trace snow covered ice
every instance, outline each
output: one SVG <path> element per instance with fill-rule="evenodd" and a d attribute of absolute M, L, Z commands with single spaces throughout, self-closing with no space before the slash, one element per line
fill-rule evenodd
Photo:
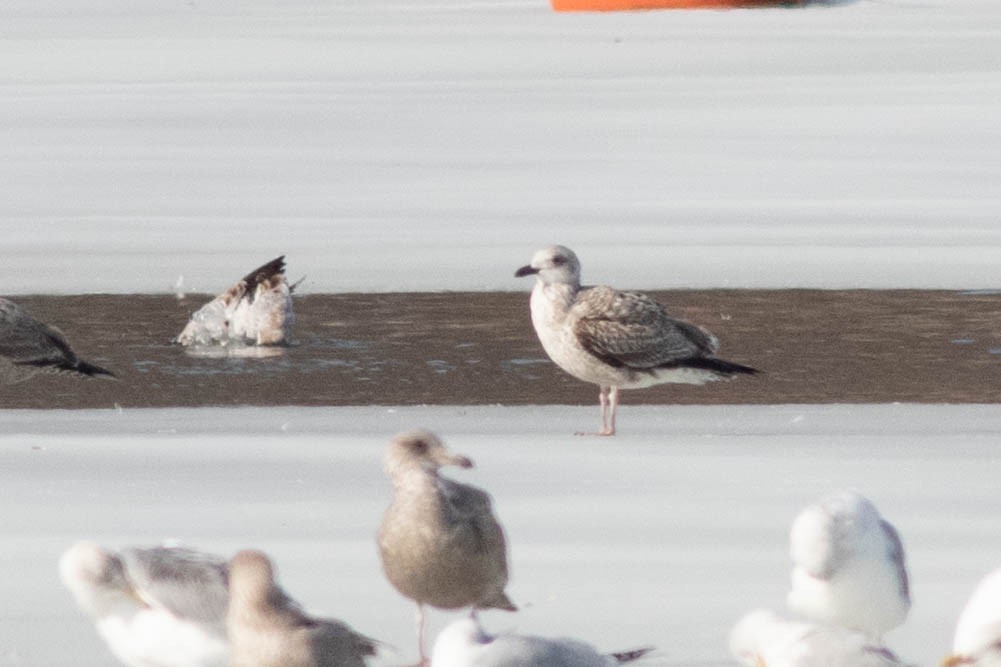
<path fill-rule="evenodd" d="M 799 9 L 556 15 L 545 0 L 222 1 L 10 0 L 0 27 L 0 124 L 7 129 L 0 150 L 0 278 L 5 294 L 65 292 L 168 292 L 182 274 L 189 292 L 212 292 L 279 251 L 307 278 L 303 291 L 524 289 L 508 270 L 536 248 L 562 242 L 587 259 L 589 281 L 638 289 L 679 287 L 996 287 L 1001 132 L 1001 16 L 994 0 L 866 0 L 821 3 Z"/>
<path fill-rule="evenodd" d="M 788 530 L 794 515 L 823 490 L 855 486 L 892 516 L 907 549 L 914 604 L 907 622 L 884 639 L 905 661 L 931 665 L 950 651 L 956 619 L 977 582 L 997 566 L 1001 545 L 997 526 L 997 444 L 1001 435 L 1001 411 L 995 406 L 730 406 L 700 407 L 624 406 L 629 426 L 614 440 L 570 436 L 574 424 L 593 413 L 588 407 L 308 408 L 5 412 L 0 462 L 6 484 L 0 507 L 5 523 L 0 563 L 10 575 L 0 585 L 6 604 L 0 618 L 0 665 L 113 665 L 112 659 L 57 577 L 59 553 L 83 536 L 111 547 L 173 539 L 221 555 L 252 546 L 270 553 L 281 568 L 282 583 L 313 613 L 342 619 L 358 631 L 400 649 L 397 665 L 415 658 L 412 603 L 395 592 L 381 573 L 374 536 L 391 494 L 380 461 L 390 436 L 414 425 L 430 425 L 477 462 L 476 470 L 458 477 L 490 489 L 510 540 L 510 593 L 521 611 L 481 613 L 488 631 L 583 637 L 602 652 L 654 644 L 660 651 L 646 659 L 656 665 L 730 665 L 726 634 L 746 611 L 761 606 L 781 610 L 789 584 Z M 429 638 L 455 617 L 448 612 L 429 612 Z"/>

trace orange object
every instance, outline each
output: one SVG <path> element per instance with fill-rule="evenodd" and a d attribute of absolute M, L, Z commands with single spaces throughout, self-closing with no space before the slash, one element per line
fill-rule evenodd
<path fill-rule="evenodd" d="M 803 0 L 551 0 L 552 8 L 557 11 L 614 11 L 699 8 L 704 9 L 718 9 L 741 8 L 803 4 Z"/>

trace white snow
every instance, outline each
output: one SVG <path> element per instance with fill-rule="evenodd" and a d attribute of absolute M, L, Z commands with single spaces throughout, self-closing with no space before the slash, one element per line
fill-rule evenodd
<path fill-rule="evenodd" d="M 57 580 L 56 564 L 61 551 L 83 536 L 114 546 L 174 539 L 226 555 L 244 547 L 261 547 L 276 558 L 282 583 L 311 610 L 334 615 L 400 650 L 379 664 L 402 664 L 416 657 L 412 604 L 395 593 L 381 574 L 373 536 L 391 491 L 380 467 L 384 446 L 394 432 L 421 425 L 438 430 L 452 449 L 472 457 L 477 467 L 452 474 L 490 490 L 510 541 L 511 596 L 523 609 L 517 613 L 489 612 L 483 616 L 488 630 L 580 637 L 607 651 L 653 644 L 660 649 L 652 665 L 729 665 L 726 635 L 742 613 L 759 606 L 781 609 L 789 584 L 788 528 L 799 508 L 831 490 L 852 486 L 872 498 L 903 535 L 913 585 L 914 607 L 905 626 L 889 633 L 886 641 L 906 660 L 932 665 L 949 650 L 956 619 L 974 586 L 1001 559 L 1001 535 L 997 527 L 1001 408 L 994 406 L 835 405 L 682 407 L 626 406 L 623 432 L 612 440 L 571 436 L 576 425 L 592 416 L 590 407 L 305 408 L 89 411 L 4 411 L 0 458 L 4 479 L 0 595 L 0 665 L 114 665 L 90 625 Z M 435 611 L 429 631 L 436 633 L 454 615 Z"/>
<path fill-rule="evenodd" d="M 579 251 L 586 281 L 633 287 L 996 287 L 1001 205 L 1001 15 L 994 0 L 865 0 L 818 3 L 802 9 L 556 14 L 545 0 L 86 0 L 7 0 L 0 23 L 0 281 L 4 293 L 168 292 L 181 274 L 188 290 L 215 293 L 229 278 L 281 252 L 289 256 L 290 276 L 308 275 L 304 291 L 525 289 L 511 274 L 538 248 L 561 242 Z"/>

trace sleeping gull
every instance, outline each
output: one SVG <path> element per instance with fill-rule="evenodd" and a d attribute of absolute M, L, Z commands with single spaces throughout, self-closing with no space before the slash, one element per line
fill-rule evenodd
<path fill-rule="evenodd" d="M 99 376 L 116 377 L 112 372 L 82 360 L 77 357 L 60 331 L 33 318 L 14 302 L 0 297 L 0 384 L 11 384 L 25 380 L 38 373 L 68 373 L 84 376 Z"/>
<path fill-rule="evenodd" d="M 953 667 L 959 665 L 969 665 L 977 667 L 1001 667 L 1001 567 L 984 578 L 977 586 L 958 619 L 953 644 L 953 653 L 942 662 L 943 667 Z"/>
<path fill-rule="evenodd" d="M 592 646 L 579 640 L 562 638 L 554 639 L 528 635 L 506 634 L 491 636 L 482 629 L 475 618 L 462 618 L 451 623 L 440 632 L 434 644 L 431 663 L 435 667 L 611 667 L 638 659 L 653 649 L 648 648 L 616 654 L 602 654 Z"/>
<path fill-rule="evenodd" d="M 248 550 L 237 553 L 229 562 L 230 603 L 227 618 L 232 654 L 230 667 L 365 667 L 365 656 L 375 655 L 376 647 L 372 640 L 357 633 L 340 621 L 310 617 L 276 585 L 273 564 L 262 552 Z"/>
<path fill-rule="evenodd" d="M 280 256 L 255 270 L 194 313 L 175 341 L 184 346 L 202 347 L 215 346 L 258 346 L 287 344 L 291 342 L 291 331 L 294 321 L 291 295 L 295 286 L 289 286 L 285 276 L 284 256 Z"/>
<path fill-rule="evenodd" d="M 227 600 L 225 565 L 222 559 L 188 549 L 176 547 L 132 548 L 117 554 L 90 542 L 79 542 L 65 552 L 60 560 L 59 569 L 63 583 L 73 593 L 80 608 L 94 619 L 97 630 L 117 658 L 130 667 L 224 667 L 228 664 L 229 652 L 225 624 Z"/>
<path fill-rule="evenodd" d="M 599 385 L 602 425 L 597 435 L 613 435 L 620 389 L 642 388 L 663 383 L 701 384 L 742 374 L 754 374 L 756 369 L 719 359 L 715 356 L 718 346 L 716 338 L 700 327 L 670 316 L 664 307 L 644 294 L 620 291 L 606 286 L 580 287 L 580 263 L 573 251 L 563 246 L 552 246 L 535 253 L 530 264 L 517 270 L 515 277 L 535 275 L 537 279 L 531 297 L 531 317 L 537 335 L 549 357 L 566 372 L 581 380 Z"/>
<path fill-rule="evenodd" d="M 385 469 L 394 487 L 394 495 L 378 530 L 377 542 L 384 571 L 391 584 L 403 595 L 417 603 L 417 632 L 421 663 L 427 662 L 424 644 L 424 604 L 445 609 L 474 608 L 497 608 L 512 611 L 517 610 L 504 592 L 508 577 L 505 536 L 492 511 L 490 495 L 480 489 L 439 476 L 439 468 L 448 464 L 470 469 L 473 465 L 470 459 L 450 453 L 435 434 L 425 430 L 398 434 L 389 444 L 385 459 Z"/>
<path fill-rule="evenodd" d="M 886 632 L 903 623 L 911 604 L 903 545 L 895 528 L 882 517 L 872 502 L 856 492 L 848 490 L 832 494 L 803 509 L 794 520 L 790 532 L 791 556 L 793 561 L 792 586 L 787 601 L 791 610 L 809 619 L 857 630 L 877 640 Z"/>
<path fill-rule="evenodd" d="M 892 667 L 905 665 L 892 651 L 874 642 L 863 633 L 839 626 L 783 618 L 770 610 L 758 609 L 747 614 L 734 626 L 729 639 L 730 649 L 734 658 L 748 667 Z"/>

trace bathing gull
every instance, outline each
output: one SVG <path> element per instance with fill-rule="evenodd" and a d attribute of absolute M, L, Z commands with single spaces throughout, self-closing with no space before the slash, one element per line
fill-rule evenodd
<path fill-rule="evenodd" d="M 77 357 L 60 331 L 33 318 L 14 302 L 0 297 L 0 384 L 12 384 L 29 378 L 38 373 L 69 373 L 81 376 L 99 376 L 116 377 L 112 372 L 82 360 Z"/>
<path fill-rule="evenodd" d="M 791 610 L 809 619 L 857 630 L 876 640 L 905 620 L 911 604 L 904 549 L 896 529 L 880 515 L 873 503 L 855 491 L 848 490 L 832 494 L 803 509 L 794 520 L 790 532 L 791 555 L 793 560 L 792 585 L 787 601 Z"/>
<path fill-rule="evenodd" d="M 93 618 L 98 632 L 118 659 L 132 667 L 226 667 L 229 653 L 225 624 L 227 597 L 225 564 L 222 559 L 181 547 L 130 548 L 116 554 L 91 542 L 80 542 L 68 549 L 61 558 L 59 568 L 62 581 L 72 593 L 81 609 Z"/>
<path fill-rule="evenodd" d="M 195 312 L 175 341 L 184 346 L 255 346 L 287 344 L 291 342 L 291 331 L 294 321 L 291 295 L 295 286 L 290 286 L 286 280 L 284 256 L 280 256 L 253 271 L 227 290 Z"/>
<path fill-rule="evenodd" d="M 375 643 L 340 621 L 310 617 L 276 585 L 273 564 L 262 552 L 249 550 L 237 553 L 229 562 L 229 577 L 230 599 L 227 618 L 232 654 L 230 667 L 364 667 L 366 656 L 375 655 Z"/>
<path fill-rule="evenodd" d="M 434 667 L 611 667 L 638 659 L 653 649 L 648 648 L 613 654 L 602 654 L 592 646 L 579 640 L 562 638 L 557 639 L 507 633 L 496 636 L 488 635 L 474 618 L 462 618 L 451 623 L 440 632 L 434 645 L 431 663 Z"/>
<path fill-rule="evenodd" d="M 943 667 L 953 667 L 959 665 L 969 665 L 977 667 L 1001 667 L 1001 569 L 997 569 L 982 580 L 977 586 L 958 619 L 953 644 L 953 653 L 942 662 Z"/>
<path fill-rule="evenodd" d="M 580 287 L 580 263 L 573 251 L 563 246 L 552 246 L 535 253 L 530 264 L 517 270 L 515 277 L 535 275 L 537 279 L 531 297 L 531 317 L 536 332 L 548 356 L 566 372 L 581 380 L 600 385 L 601 423 L 600 435 L 613 435 L 620 389 L 642 388 L 663 383 L 701 384 L 742 374 L 754 374 L 755 369 L 715 357 L 718 346 L 716 338 L 702 328 L 670 316 L 664 307 L 644 294 L 620 291 L 606 286 Z"/>
<path fill-rule="evenodd" d="M 467 607 L 517 610 L 504 592 L 508 577 L 505 536 L 492 511 L 490 495 L 476 487 L 459 483 L 439 475 L 439 468 L 448 464 L 468 468 L 473 465 L 470 459 L 450 453 L 435 434 L 425 430 L 398 434 L 389 444 L 385 459 L 385 469 L 393 485 L 394 495 L 379 528 L 377 542 L 384 571 L 391 584 L 404 596 L 416 602 L 418 643 L 421 661 L 426 662 L 424 643 L 424 604 L 449 610 Z"/>
<path fill-rule="evenodd" d="M 863 633 L 839 626 L 783 618 L 770 610 L 758 609 L 747 614 L 733 627 L 729 642 L 732 656 L 747 667 L 893 667 L 906 665 L 892 651 L 873 641 Z"/>

